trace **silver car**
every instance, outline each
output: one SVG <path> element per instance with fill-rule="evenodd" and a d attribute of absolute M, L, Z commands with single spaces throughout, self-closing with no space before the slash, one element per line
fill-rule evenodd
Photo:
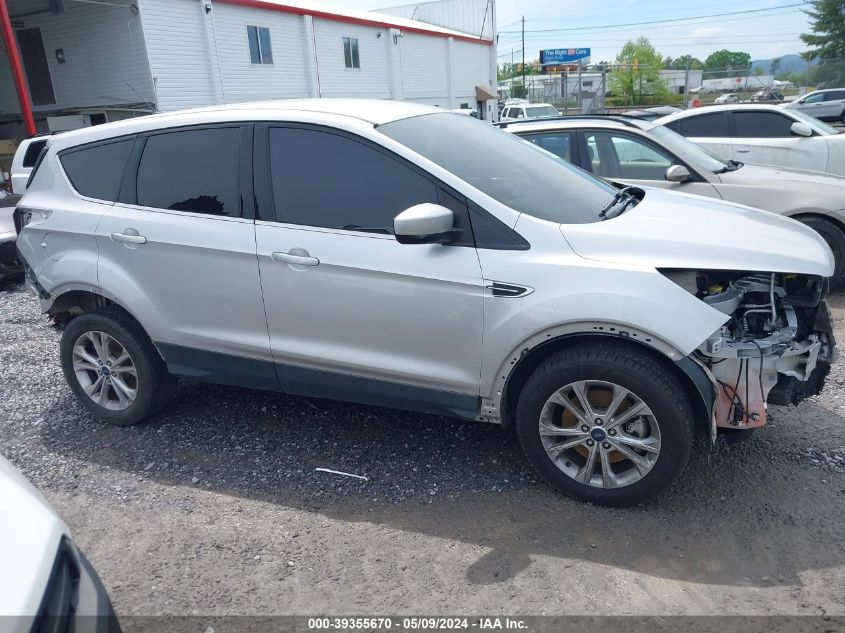
<path fill-rule="evenodd" d="M 820 173 L 726 161 L 668 128 L 627 117 L 571 117 L 562 120 L 509 123 L 502 124 L 503 128 L 602 178 L 627 184 L 662 187 L 669 190 L 706 196 L 751 206 L 795 218 L 818 232 L 829 245 L 837 266 L 831 282 L 838 283 L 845 277 L 845 180 Z"/>
<path fill-rule="evenodd" d="M 821 389 L 836 351 L 825 296 L 834 267 L 831 251 L 815 232 L 794 220 L 719 201 L 650 189 L 620 190 L 536 147 L 474 118 L 411 103 L 323 99 L 240 105 L 143 117 L 67 133 L 50 140 L 16 212 L 19 251 L 41 309 L 64 327 L 59 357 L 69 388 L 93 415 L 115 425 L 135 424 L 163 410 L 174 394 L 175 377 L 380 405 L 513 426 L 532 466 L 560 490 L 590 501 L 619 505 L 644 501 L 670 485 L 686 465 L 695 432 L 745 434 L 766 424 L 766 402 L 795 403 Z"/>
<path fill-rule="evenodd" d="M 812 92 L 796 100 L 786 104 L 782 107 L 803 112 L 815 118 L 825 121 L 838 121 L 845 124 L 845 89 L 826 89 Z"/>

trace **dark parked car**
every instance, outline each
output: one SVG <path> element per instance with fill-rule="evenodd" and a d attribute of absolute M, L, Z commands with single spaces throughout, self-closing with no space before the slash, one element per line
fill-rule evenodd
<path fill-rule="evenodd" d="M 769 90 L 760 90 L 751 97 L 751 102 L 784 102 L 784 96 L 780 92 Z"/>
<path fill-rule="evenodd" d="M 625 116 L 637 118 L 649 121 L 652 121 L 658 118 L 681 111 L 681 109 L 673 106 L 657 106 L 653 107 L 626 111 L 624 114 Z"/>
<path fill-rule="evenodd" d="M 10 280 L 21 278 L 23 274 L 23 269 L 16 252 L 16 232 L 13 220 L 15 206 L 20 197 L 16 195 L 8 195 L 0 198 L 0 283 Z"/>

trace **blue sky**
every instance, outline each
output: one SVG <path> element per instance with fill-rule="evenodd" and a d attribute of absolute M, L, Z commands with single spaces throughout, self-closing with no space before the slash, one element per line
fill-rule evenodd
<path fill-rule="evenodd" d="M 521 58 L 520 34 L 507 31 L 520 31 L 522 14 L 526 19 L 526 59 L 536 59 L 541 48 L 591 47 L 593 62 L 612 61 L 625 40 L 645 35 L 663 55 L 678 56 L 687 52 L 703 59 L 710 53 L 721 48 L 746 51 L 756 60 L 804 51 L 799 35 L 809 30 L 808 19 L 797 4 L 801 0 L 700 0 L 693 2 L 686 0 L 497 0 L 500 61 L 510 61 L 512 50 L 517 61 Z M 403 0 L 333 0 L 332 4 L 349 8 L 368 9 L 398 4 Z M 702 17 L 739 11 L 754 11 L 744 14 Z M 558 32 L 531 32 L 550 29 L 571 29 Z M 660 20 L 680 19 L 684 21 L 655 23 Z M 631 23 L 646 23 L 624 26 Z"/>

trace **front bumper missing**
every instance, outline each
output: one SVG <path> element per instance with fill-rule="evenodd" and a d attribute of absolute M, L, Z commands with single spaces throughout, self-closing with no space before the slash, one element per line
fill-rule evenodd
<path fill-rule="evenodd" d="M 813 333 L 800 342 L 793 339 L 794 333 L 785 329 L 768 337 L 749 341 L 724 341 L 718 331 L 699 348 L 701 355 L 707 357 L 707 362 L 700 363 L 715 387 L 711 433 L 714 439 L 718 428 L 738 430 L 758 428 L 766 424 L 767 404 L 784 405 L 796 404 L 820 392 L 831 366 L 837 355 L 831 317 L 826 302 L 821 301 L 817 312 Z"/>

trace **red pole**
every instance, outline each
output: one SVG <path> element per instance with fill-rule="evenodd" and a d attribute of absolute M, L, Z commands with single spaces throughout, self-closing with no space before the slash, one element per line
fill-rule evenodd
<path fill-rule="evenodd" d="M 6 2 L 6 0 L 0 0 L 0 26 L 3 32 L 3 37 L 6 43 L 6 47 L 26 129 L 28 136 L 34 136 L 36 131 L 31 102 L 18 48 Z"/>

